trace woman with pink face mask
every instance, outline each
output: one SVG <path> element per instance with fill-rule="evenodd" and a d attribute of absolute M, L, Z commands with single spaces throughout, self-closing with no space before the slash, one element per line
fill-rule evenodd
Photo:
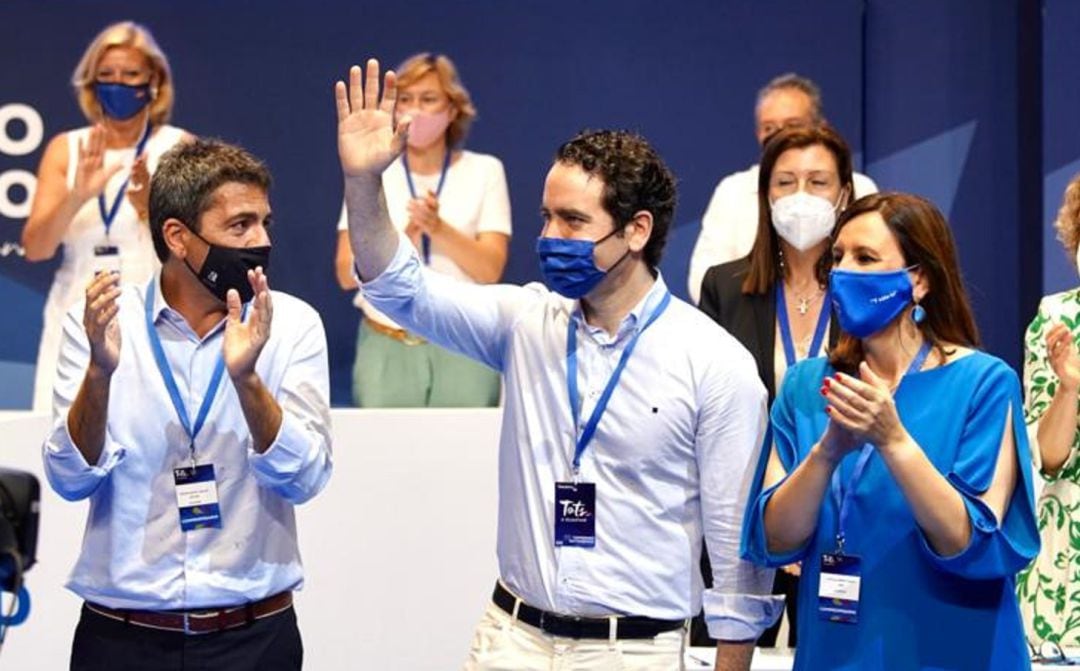
<path fill-rule="evenodd" d="M 462 145 L 476 111 L 452 61 L 446 56 L 423 53 L 410 57 L 396 70 L 398 87 L 395 111 L 396 123 L 408 122 L 407 149 L 381 176 L 391 221 L 415 244 L 428 268 L 471 283 L 494 283 L 500 280 L 506 263 L 511 232 L 511 213 L 504 169 L 498 158 L 465 150 Z M 362 312 L 353 375 L 353 401 L 359 407 L 480 407 L 497 405 L 500 393 L 499 374 L 483 365 L 439 347 L 413 335 L 366 303 L 358 291 L 353 302 Z M 335 269 L 340 287 L 349 291 L 357 289 L 348 237 L 345 207 L 341 207 Z"/>

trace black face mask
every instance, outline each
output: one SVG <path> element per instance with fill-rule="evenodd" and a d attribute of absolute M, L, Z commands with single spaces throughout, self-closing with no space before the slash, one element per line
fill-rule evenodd
<path fill-rule="evenodd" d="M 185 258 L 184 263 L 188 268 L 213 295 L 224 302 L 229 289 L 237 289 L 242 303 L 250 301 L 255 295 L 247 276 L 247 272 L 261 266 L 265 274 L 268 269 L 271 246 L 237 248 L 218 245 L 211 243 L 189 227 L 193 234 L 208 245 L 209 249 L 200 271 L 196 271 Z"/>

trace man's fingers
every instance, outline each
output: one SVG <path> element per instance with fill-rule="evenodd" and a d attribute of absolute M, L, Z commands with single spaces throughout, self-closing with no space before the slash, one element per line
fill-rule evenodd
<path fill-rule="evenodd" d="M 412 117 L 408 115 L 406 115 L 399 119 L 394 130 L 394 147 L 401 147 L 406 141 L 409 129 L 411 127 Z"/>
<path fill-rule="evenodd" d="M 115 303 L 104 310 L 98 313 L 95 318 L 96 322 L 99 326 L 105 326 L 118 314 L 119 308 L 119 304 Z"/>
<path fill-rule="evenodd" d="M 334 90 L 335 103 L 337 112 L 337 119 L 340 124 L 347 117 L 350 111 L 345 82 L 339 81 L 335 83 Z"/>
<path fill-rule="evenodd" d="M 240 320 L 241 312 L 241 304 L 238 291 L 234 289 L 228 289 L 226 296 L 226 300 L 228 315 L 228 320 L 231 322 L 235 322 Z"/>
<path fill-rule="evenodd" d="M 118 286 L 120 279 L 118 273 L 108 272 L 99 272 L 92 280 L 88 286 L 86 292 L 86 298 L 88 303 L 98 296 L 110 286 Z"/>
<path fill-rule="evenodd" d="M 396 87 L 396 73 L 392 70 L 387 70 L 384 80 L 384 90 L 380 105 L 380 109 L 385 112 L 392 114 L 396 101 L 397 92 Z"/>
<path fill-rule="evenodd" d="M 350 67 L 349 76 L 349 87 L 348 94 L 350 106 L 350 111 L 358 111 L 363 109 L 363 95 L 362 78 L 363 74 L 362 69 L 357 65 Z"/>
<path fill-rule="evenodd" d="M 91 309 L 98 310 L 107 304 L 116 300 L 121 295 L 121 290 L 118 286 L 105 291 L 93 298 L 93 299 L 90 303 Z"/>
<path fill-rule="evenodd" d="M 372 58 L 367 60 L 365 89 L 363 98 L 364 100 L 364 109 L 369 110 L 376 110 L 378 107 L 379 85 L 379 64 L 376 59 Z"/>

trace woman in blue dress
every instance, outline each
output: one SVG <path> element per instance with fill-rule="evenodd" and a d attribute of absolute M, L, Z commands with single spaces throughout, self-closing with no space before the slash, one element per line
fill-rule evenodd
<path fill-rule="evenodd" d="M 978 335 L 960 275 L 953 240 L 943 216 L 928 202 L 915 196 L 892 193 L 864 197 L 847 209 L 837 223 L 830 288 L 843 336 L 828 356 L 800 362 L 788 373 L 772 409 L 773 449 L 762 461 L 744 524 L 743 553 L 747 559 L 772 567 L 803 561 L 798 614 L 800 637 L 795 670 L 1018 670 L 1030 668 L 1013 578 L 1038 552 L 1039 542 L 1020 387 L 1016 374 L 1002 361 L 978 350 Z"/>

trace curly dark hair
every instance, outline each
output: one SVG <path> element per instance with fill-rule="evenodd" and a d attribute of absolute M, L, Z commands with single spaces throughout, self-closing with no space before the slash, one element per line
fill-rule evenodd
<path fill-rule="evenodd" d="M 189 142 L 181 142 L 164 154 L 150 182 L 149 207 L 150 231 L 155 251 L 160 261 L 165 262 L 170 254 L 162 233 L 165 220 L 172 218 L 178 219 L 197 233 L 201 230 L 201 215 L 212 206 L 213 193 L 222 185 L 233 182 L 256 186 L 268 193 L 271 185 L 271 175 L 263 163 L 242 148 L 214 139 L 199 139 Z"/>
<path fill-rule="evenodd" d="M 652 233 L 643 251 L 644 260 L 652 270 L 658 266 L 674 214 L 677 199 L 675 178 L 659 155 L 643 137 L 630 131 L 606 130 L 591 131 L 585 130 L 558 148 L 555 158 L 556 162 L 578 166 L 587 173 L 602 178 L 604 186 L 602 205 L 614 220 L 617 228 L 629 222 L 638 211 L 649 211 L 653 219 Z"/>

